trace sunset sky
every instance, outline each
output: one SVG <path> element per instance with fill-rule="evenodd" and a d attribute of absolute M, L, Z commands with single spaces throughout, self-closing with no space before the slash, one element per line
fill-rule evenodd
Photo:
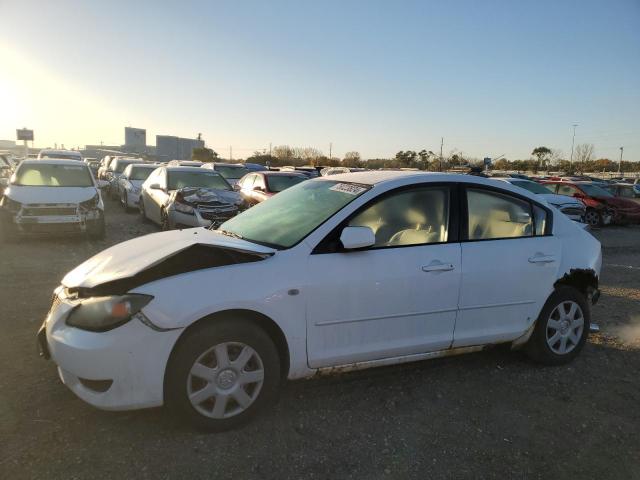
<path fill-rule="evenodd" d="M 578 123 L 576 143 L 594 143 L 597 157 L 619 158 L 619 146 L 625 146 L 625 159 L 640 160 L 640 2 L 636 0 L 586 1 L 323 1 L 129 2 L 0 0 L 0 139 L 15 139 L 15 129 L 24 126 L 35 129 L 35 146 L 124 143 L 123 126 L 146 127 L 148 142 L 154 144 L 156 133 L 195 137 L 200 131 L 208 145 L 225 155 L 233 144 L 234 156 L 243 157 L 272 145 L 313 146 L 327 153 L 330 141 L 337 156 L 356 149 L 365 158 L 393 156 L 399 149 L 440 149 L 440 136 L 445 138 L 444 153 L 456 149 L 472 157 L 528 158 L 533 148 L 540 145 L 560 149 L 570 157 L 572 124 Z"/>

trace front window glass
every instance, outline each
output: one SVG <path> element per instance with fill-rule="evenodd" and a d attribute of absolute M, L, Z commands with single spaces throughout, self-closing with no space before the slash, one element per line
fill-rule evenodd
<path fill-rule="evenodd" d="M 550 189 L 542 185 L 535 182 L 527 181 L 512 181 L 511 183 L 516 186 L 523 188 L 534 194 L 548 194 L 553 193 Z"/>
<path fill-rule="evenodd" d="M 194 171 L 174 171 L 168 173 L 168 190 L 176 190 L 188 187 L 205 188 L 223 190 L 231 190 L 230 186 L 221 175 L 212 172 L 202 171 L 194 169 Z"/>
<path fill-rule="evenodd" d="M 595 197 L 612 197 L 613 195 L 609 192 L 598 186 L 590 184 L 581 184 L 580 187 L 588 196 Z"/>
<path fill-rule="evenodd" d="M 272 175 L 266 177 L 267 182 L 269 187 L 269 191 L 276 193 L 281 192 L 286 189 L 303 181 L 307 179 L 297 176 Z"/>
<path fill-rule="evenodd" d="M 146 180 L 149 176 L 157 167 L 132 167 L 131 173 L 129 177 L 130 180 Z"/>
<path fill-rule="evenodd" d="M 446 242 L 448 234 L 449 204 L 449 190 L 445 187 L 424 187 L 396 193 L 377 201 L 357 215 L 349 222 L 349 226 L 366 226 L 372 229 L 376 239 L 374 247 L 384 247 L 429 244 L 433 243 Z"/>
<path fill-rule="evenodd" d="M 578 193 L 578 192 L 577 188 L 571 185 L 558 185 L 558 189 L 557 192 L 559 195 L 572 196 L 576 193 Z"/>
<path fill-rule="evenodd" d="M 83 164 L 73 165 L 58 165 L 42 163 L 42 164 L 22 164 L 16 173 L 14 185 L 23 186 L 66 187 L 89 187 L 93 185 L 92 177 L 87 166 Z"/>
<path fill-rule="evenodd" d="M 241 178 L 248 173 L 250 173 L 248 169 L 242 166 L 235 167 L 227 166 L 222 166 L 216 165 L 214 170 L 218 172 L 226 179 L 236 180 Z"/>
<path fill-rule="evenodd" d="M 132 164 L 137 162 L 133 161 L 123 161 L 121 160 L 116 162 L 114 170 L 115 173 L 123 173 L 126 167 Z"/>
<path fill-rule="evenodd" d="M 221 225 L 218 229 L 237 235 L 249 241 L 278 248 L 288 248 L 296 244 L 336 213 L 368 190 L 370 186 L 344 182 L 326 181 L 311 181 L 298 184 L 271 198 L 249 209 Z"/>
<path fill-rule="evenodd" d="M 473 240 L 506 238 L 523 237 L 533 236 L 533 223 L 531 215 L 531 209 L 529 203 L 507 195 L 470 188 L 467 192 L 468 224 L 468 239 Z"/>

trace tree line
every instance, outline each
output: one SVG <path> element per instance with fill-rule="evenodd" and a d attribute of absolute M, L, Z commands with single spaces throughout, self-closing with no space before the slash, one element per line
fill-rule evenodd
<path fill-rule="evenodd" d="M 271 152 L 257 151 L 243 161 L 275 167 L 312 165 L 317 166 L 339 166 L 377 169 L 382 168 L 411 168 L 429 171 L 444 171 L 457 168 L 484 167 L 483 159 L 466 156 L 455 149 L 442 156 L 426 149 L 418 150 L 404 150 L 397 152 L 393 158 L 379 158 L 363 159 L 358 151 L 346 152 L 343 158 L 334 157 L 330 158 L 318 149 L 311 147 L 292 147 L 288 145 L 280 145 L 272 148 Z M 575 146 L 572 161 L 564 158 L 561 151 L 543 146 L 535 147 L 531 153 L 531 158 L 512 160 L 505 158 L 500 158 L 494 161 L 491 168 L 498 170 L 512 170 L 524 172 L 535 172 L 558 171 L 568 174 L 575 174 L 585 172 L 618 172 L 618 161 L 605 158 L 594 159 L 594 145 L 585 143 Z M 192 159 L 210 162 L 222 160 L 214 150 L 206 148 L 198 148 L 193 151 Z M 640 162 L 623 161 L 621 172 L 640 172 Z"/>

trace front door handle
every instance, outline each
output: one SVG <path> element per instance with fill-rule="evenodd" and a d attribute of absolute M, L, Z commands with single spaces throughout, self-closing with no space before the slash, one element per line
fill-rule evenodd
<path fill-rule="evenodd" d="M 547 255 L 537 254 L 532 257 L 528 258 L 528 262 L 531 263 L 551 263 L 555 262 L 555 257 L 552 255 Z"/>
<path fill-rule="evenodd" d="M 422 271 L 427 272 L 452 271 L 455 268 L 453 264 L 434 261 L 427 265 L 421 267 Z"/>

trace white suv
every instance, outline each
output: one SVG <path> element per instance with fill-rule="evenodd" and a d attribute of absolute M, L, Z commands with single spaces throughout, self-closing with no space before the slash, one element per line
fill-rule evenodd
<path fill-rule="evenodd" d="M 225 222 L 216 232 L 202 228 L 152 234 L 116 245 L 91 258 L 64 277 L 38 337 L 43 354 L 57 362 L 62 381 L 82 399 L 103 409 L 132 409 L 167 404 L 201 426 L 216 430 L 227 429 L 245 421 L 274 399 L 283 380 L 307 377 L 323 371 L 340 371 L 393 364 L 479 350 L 502 342 L 525 349 L 532 358 L 548 365 L 571 361 L 583 347 L 590 329 L 590 305 L 597 300 L 601 258 L 600 244 L 594 237 L 532 194 L 509 184 L 471 176 L 389 171 L 340 174 L 300 183 Z"/>

